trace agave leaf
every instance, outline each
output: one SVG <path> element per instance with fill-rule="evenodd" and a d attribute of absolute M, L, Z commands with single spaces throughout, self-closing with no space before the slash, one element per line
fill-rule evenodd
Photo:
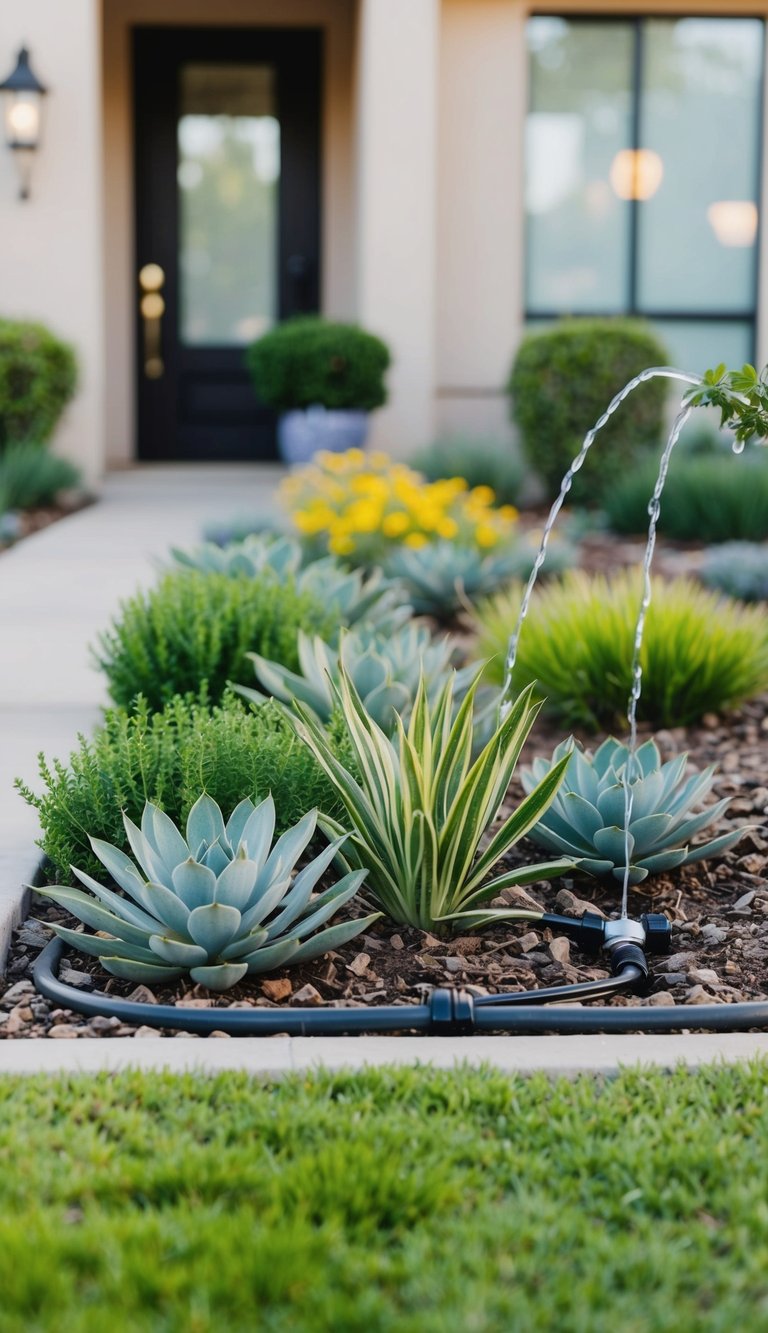
<path fill-rule="evenodd" d="M 88 838 L 92 849 L 105 868 L 121 889 L 143 905 L 140 895 L 144 882 L 132 860 L 123 851 L 100 839 Z"/>
<path fill-rule="evenodd" d="M 146 947 L 147 943 L 147 931 L 110 912 L 92 897 L 79 890 L 62 886 L 42 886 L 34 890 L 42 896 L 48 897 L 68 910 L 81 921 L 95 930 L 105 932 L 116 937 L 117 940 L 125 940 L 131 943 Z"/>
<path fill-rule="evenodd" d="M 244 977 L 249 969 L 246 963 L 238 963 L 226 962 L 215 965 L 209 965 L 197 966 L 191 969 L 190 974 L 192 980 L 210 990 L 223 991 L 232 987 Z"/>
<path fill-rule="evenodd" d="M 248 931 L 265 921 L 268 917 L 281 903 L 290 885 L 290 875 L 286 874 L 283 878 L 271 881 L 267 877 L 263 881 L 263 888 L 258 885 L 255 891 L 255 902 L 243 913 L 241 931 Z"/>
<path fill-rule="evenodd" d="M 148 879 L 164 883 L 167 887 L 172 888 L 171 877 L 164 864 L 140 830 L 127 815 L 123 812 L 123 822 L 130 847 L 135 857 Z"/>
<path fill-rule="evenodd" d="M 91 890 L 95 898 L 118 917 L 145 931 L 155 931 L 157 923 L 150 915 L 143 911 L 130 900 L 102 886 L 88 874 L 72 867 L 73 872 L 85 887 Z"/>
<path fill-rule="evenodd" d="M 506 888 L 531 884 L 543 880 L 549 880 L 573 871 L 579 863 L 563 857 L 555 861 L 523 866 L 504 873 L 483 884 L 464 900 L 468 907 L 494 898 Z M 522 913 L 523 919 L 530 919 L 528 913 Z"/>
<path fill-rule="evenodd" d="M 640 819 L 659 812 L 663 796 L 664 784 L 663 774 L 659 770 L 631 784 L 633 797 L 632 804 L 632 819 Z M 623 812 L 620 823 L 624 822 Z M 667 809 L 664 813 L 670 813 Z"/>
<path fill-rule="evenodd" d="M 478 858 L 466 887 L 471 890 L 503 855 L 533 827 L 555 797 L 569 762 L 569 757 L 565 755 L 543 780 L 520 804 L 504 823 L 483 854 Z"/>
<path fill-rule="evenodd" d="M 189 849 L 183 837 L 171 819 L 156 806 L 148 802 L 142 815 L 141 828 L 143 835 L 163 862 L 166 872 L 171 874 L 174 867 L 189 856 Z"/>
<path fill-rule="evenodd" d="M 623 748 L 620 742 L 612 736 L 603 741 L 594 754 L 592 762 L 595 771 L 600 778 L 605 774 L 608 768 L 613 762 L 617 752 Z M 546 761 L 542 761 L 546 767 Z"/>
<path fill-rule="evenodd" d="M 548 828 L 544 823 L 540 823 L 535 830 L 537 844 L 549 850 L 556 851 L 576 860 L 580 860 L 584 857 L 586 849 L 578 846 L 576 842 L 570 842 L 559 834 Z"/>
<path fill-rule="evenodd" d="M 177 933 L 186 934 L 189 909 L 173 891 L 160 884 L 149 882 L 146 886 L 146 897 L 148 907 L 160 923 Z"/>
<path fill-rule="evenodd" d="M 375 912 L 363 918 L 345 922 L 327 928 L 303 943 L 292 957 L 291 961 L 295 964 L 306 962 L 318 957 L 345 944 L 363 932 L 382 916 L 382 912 Z"/>
<path fill-rule="evenodd" d="M 669 801 L 673 793 L 682 780 L 688 763 L 688 753 L 683 753 L 676 758 L 667 762 L 661 770 L 663 777 L 663 789 L 659 804 L 666 813 L 671 813 L 669 809 Z"/>
<path fill-rule="evenodd" d="M 189 857 L 174 869 L 172 876 L 172 887 L 179 898 L 191 911 L 214 901 L 216 885 L 216 876 L 212 870 Z"/>
<path fill-rule="evenodd" d="M 206 950 L 209 958 L 214 958 L 234 939 L 241 925 L 242 915 L 236 908 L 213 902 L 206 905 L 198 907 L 191 911 L 188 920 L 187 927 L 190 937 Z"/>
<path fill-rule="evenodd" d="M 698 814 L 682 821 L 671 820 L 672 826 L 665 841 L 659 841 L 654 850 L 662 850 L 671 843 L 677 846 L 690 843 L 691 839 L 702 829 L 712 823 L 716 823 L 730 804 L 730 798 L 726 797 Z"/>
<path fill-rule="evenodd" d="M 657 746 L 653 739 L 649 739 L 637 749 L 635 756 L 636 763 L 645 777 L 660 770 L 661 764 L 661 757 Z"/>
<path fill-rule="evenodd" d="M 567 791 L 562 796 L 563 806 L 567 813 L 568 823 L 573 825 L 575 831 L 589 841 L 593 838 L 598 829 L 603 826 L 604 821 L 597 807 L 577 792 Z"/>
<path fill-rule="evenodd" d="M 247 857 L 245 848 L 241 847 L 236 857 L 228 863 L 217 879 L 215 891 L 215 901 L 236 908 L 242 912 L 248 907 L 256 884 L 259 872 L 258 864 Z"/>
<path fill-rule="evenodd" d="M 179 940 L 175 940 L 168 937 L 155 934 L 149 938 L 150 950 L 166 964 L 187 968 L 206 962 L 208 958 L 207 950 L 198 945 Z"/>
<path fill-rule="evenodd" d="M 659 841 L 674 829 L 674 821 L 670 815 L 662 813 L 658 813 L 631 820 L 630 831 L 634 839 L 639 861 L 641 859 L 645 849 L 652 850 L 664 844 Z"/>
<path fill-rule="evenodd" d="M 194 804 L 189 813 L 186 826 L 186 841 L 190 848 L 204 841 L 209 846 L 226 836 L 225 826 L 221 812 L 217 804 L 205 791 Z"/>
<path fill-rule="evenodd" d="M 262 876 L 281 877 L 286 871 L 292 869 L 311 841 L 317 825 L 317 809 L 308 811 L 297 824 L 286 832 L 278 839 L 263 868 Z"/>
<path fill-rule="evenodd" d="M 253 801 L 249 798 L 245 798 L 235 808 L 226 824 L 226 832 L 227 840 L 231 848 L 236 851 L 239 847 L 244 829 L 250 816 L 255 808 Z"/>
<path fill-rule="evenodd" d="M 212 870 L 217 878 L 230 863 L 230 860 L 220 842 L 218 841 L 207 848 L 202 859 L 202 864 Z"/>
<path fill-rule="evenodd" d="M 685 812 L 699 803 L 710 791 L 716 766 L 712 765 L 699 773 L 694 773 L 680 788 L 667 805 L 667 813 L 674 815 Z"/>
<path fill-rule="evenodd" d="M 295 673 L 277 663 L 268 661 L 255 654 L 249 654 L 254 663 L 259 681 L 268 694 L 287 703 L 297 698 L 313 709 L 320 719 L 326 722 L 330 719 L 331 707 L 330 695 L 317 681 Z M 251 692 L 242 687 L 236 685 L 234 689 L 248 697 Z"/>
<path fill-rule="evenodd" d="M 594 844 L 596 851 L 613 862 L 618 867 L 623 867 L 626 863 L 626 853 L 628 848 L 630 860 L 634 849 L 634 839 L 631 834 L 626 835 L 623 828 L 616 826 L 604 828 L 598 831 L 594 839 Z"/>
<path fill-rule="evenodd" d="M 118 956 L 101 955 L 100 961 L 105 970 L 122 979 L 147 984 L 169 982 L 176 979 L 183 974 L 183 969 L 176 967 L 164 966 L 158 961 L 155 965 L 140 961 L 129 960 Z"/>
<path fill-rule="evenodd" d="M 626 808 L 626 795 L 625 788 L 621 783 L 617 783 L 600 792 L 597 799 L 597 806 L 601 819 L 601 827 L 611 826 L 615 825 L 620 827 L 624 824 Z M 636 785 L 631 789 L 634 797 Z"/>
<path fill-rule="evenodd" d="M 337 855 L 350 835 L 346 834 L 333 841 L 297 875 L 289 891 L 286 895 L 283 909 L 270 924 L 268 932 L 270 938 L 275 938 L 281 934 L 302 914 L 310 899 L 313 890 L 322 875 Z"/>
<path fill-rule="evenodd" d="M 365 870 L 351 872 L 326 892 L 322 906 L 317 907 L 307 916 L 301 919 L 292 931 L 292 936 L 299 940 L 303 940 L 318 927 L 322 925 L 356 894 L 366 874 Z"/>
<path fill-rule="evenodd" d="M 682 864 L 689 864 L 705 857 L 719 854 L 737 843 L 744 833 L 757 826 L 747 826 L 731 832 L 724 834 L 717 838 L 706 843 L 690 849 Z"/>
<path fill-rule="evenodd" d="M 292 960 L 293 956 L 298 952 L 299 943 L 293 936 L 270 945 L 265 945 L 242 957 L 240 961 L 246 963 L 250 973 L 259 974 L 272 970 Z"/>
<path fill-rule="evenodd" d="M 639 858 L 636 864 L 648 873 L 653 873 L 657 871 L 665 871 L 684 864 L 688 848 L 670 848 L 663 852 Z"/>
<path fill-rule="evenodd" d="M 243 955 L 251 953 L 267 941 L 267 931 L 263 928 L 257 928 L 247 934 L 239 936 L 234 942 L 220 951 L 220 957 L 226 961 L 239 960 Z"/>
<path fill-rule="evenodd" d="M 276 814 L 273 798 L 270 793 L 250 814 L 241 833 L 240 844 L 246 848 L 249 859 L 261 870 L 267 858 L 274 834 Z"/>
<path fill-rule="evenodd" d="M 602 877 L 610 875 L 613 869 L 613 861 L 609 860 L 586 857 L 582 857 L 577 863 L 580 871 L 598 877 Z"/>
<path fill-rule="evenodd" d="M 102 938 L 74 930 L 56 923 L 46 923 L 69 946 L 83 953 L 100 958 L 104 955 L 108 955 L 119 949 L 122 958 L 138 961 L 154 962 L 154 956 L 149 949 L 122 940 Z"/>

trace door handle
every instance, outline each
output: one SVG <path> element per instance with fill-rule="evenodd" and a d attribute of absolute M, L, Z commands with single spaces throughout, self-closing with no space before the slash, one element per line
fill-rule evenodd
<path fill-rule="evenodd" d="M 140 309 L 143 326 L 144 376 L 149 379 L 160 379 L 164 372 L 164 364 L 162 356 L 162 319 L 165 309 L 165 302 L 161 292 L 165 282 L 165 274 L 161 266 L 155 263 L 148 263 L 141 268 L 138 277 L 141 292 Z"/>

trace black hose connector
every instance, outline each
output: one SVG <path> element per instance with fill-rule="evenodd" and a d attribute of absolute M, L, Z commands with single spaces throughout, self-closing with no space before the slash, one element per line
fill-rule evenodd
<path fill-rule="evenodd" d="M 434 1035 L 458 1036 L 471 1035 L 475 1029 L 474 1004 L 472 996 L 467 991 L 445 988 L 435 988 L 429 997 L 430 1033 Z"/>
<path fill-rule="evenodd" d="M 646 935 L 645 945 L 647 952 L 656 956 L 668 954 L 671 948 L 672 928 L 670 922 L 663 913 L 644 913 L 640 919 Z"/>
<path fill-rule="evenodd" d="M 604 945 L 604 935 L 605 919 L 594 912 L 586 912 L 580 917 L 573 917 L 552 913 L 544 913 L 541 919 L 541 924 L 567 936 L 585 953 L 591 956 L 598 956 Z"/>
<path fill-rule="evenodd" d="M 637 993 L 643 993 L 647 988 L 649 969 L 643 949 L 637 944 L 632 942 L 620 942 L 612 949 L 610 957 L 612 974 L 616 977 L 621 977 L 631 970 L 635 973 L 634 983 L 628 988 Z"/>

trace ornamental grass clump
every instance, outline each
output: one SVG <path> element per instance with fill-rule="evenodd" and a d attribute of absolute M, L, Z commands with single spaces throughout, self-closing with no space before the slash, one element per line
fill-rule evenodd
<path fill-rule="evenodd" d="M 387 553 L 402 546 L 416 548 L 444 538 L 485 552 L 513 539 L 517 512 L 512 506 L 494 507 L 495 496 L 490 487 L 470 488 L 460 476 L 429 483 L 418 473 L 385 455 L 353 449 L 339 454 L 320 452 L 312 464 L 293 473 L 280 487 L 292 524 L 311 549 L 320 553 L 327 550 L 353 565 L 380 566 Z"/>
<path fill-rule="evenodd" d="M 366 872 L 353 871 L 319 894 L 313 891 L 346 840 L 343 834 L 295 875 L 296 866 L 313 837 L 318 813 L 311 811 L 272 846 L 275 828 L 275 805 L 270 795 L 256 807 L 248 798 L 238 804 L 225 824 L 220 807 L 204 792 L 190 810 L 184 837 L 170 818 L 150 803 L 145 806 L 140 828 L 125 816 L 125 829 L 135 862 L 114 846 L 92 838 L 92 850 L 121 891 L 122 896 L 73 866 L 74 873 L 88 891 L 57 885 L 37 890 L 99 933 L 91 936 L 54 922 L 53 931 L 71 947 L 98 958 L 105 970 L 118 978 L 147 983 L 168 983 L 188 973 L 192 981 L 216 991 L 228 990 L 248 973 L 260 974 L 289 963 L 307 962 L 353 938 L 377 920 L 378 913 L 319 930 L 358 891 Z"/>
<path fill-rule="evenodd" d="M 626 868 L 625 797 L 624 776 L 629 757 L 628 746 L 608 737 L 593 754 L 574 748 L 571 739 L 557 746 L 550 760 L 535 757 L 530 768 L 520 770 L 524 790 L 530 793 L 565 755 L 569 757 L 562 784 L 549 808 L 529 833 L 531 840 L 547 850 L 578 859 L 578 869 L 595 876 L 623 882 Z M 742 828 L 691 847 L 690 842 L 701 830 L 718 821 L 730 803 L 728 797 L 693 815 L 692 811 L 708 794 L 712 786 L 715 765 L 687 777 L 688 754 L 683 754 L 663 764 L 656 742 L 650 740 L 638 748 L 630 774 L 631 812 L 628 841 L 630 860 L 628 883 L 635 885 L 652 875 L 723 853 L 737 842 L 747 830 Z"/>
<path fill-rule="evenodd" d="M 610 729 L 625 718 L 630 687 L 635 626 L 641 598 L 641 577 L 635 572 L 624 572 L 609 579 L 574 570 L 536 593 L 520 637 L 512 687 L 518 691 L 533 681 L 551 710 L 569 726 Z M 705 714 L 733 706 L 768 689 L 768 618 L 762 608 L 746 607 L 711 592 L 689 578 L 654 582 L 642 649 L 642 688 L 638 718 L 660 728 L 697 722 Z M 490 680 L 501 683 L 509 638 L 517 619 L 522 593 L 518 587 L 479 604 L 475 614 L 478 656 L 491 659 L 487 670 Z"/>
<path fill-rule="evenodd" d="M 673 455 L 661 503 L 659 531 L 673 540 L 713 543 L 737 541 L 761 541 L 768 537 L 768 471 L 762 458 L 751 456 L 736 457 L 726 454 L 709 456 Z M 650 463 L 627 473 L 604 497 L 604 506 L 613 530 L 623 534 L 643 534 L 648 528 L 648 502 L 656 480 L 658 466 Z"/>
<path fill-rule="evenodd" d="M 311 633 L 331 634 L 339 625 L 318 595 L 298 591 L 291 580 L 280 582 L 267 573 L 261 578 L 232 578 L 223 573 L 204 573 L 194 569 L 167 573 L 156 586 L 121 603 L 121 613 L 99 640 L 95 659 L 107 677 L 111 697 L 116 704 L 130 708 L 139 693 L 154 710 L 159 710 L 176 694 L 198 694 L 203 686 L 211 702 L 219 701 L 229 681 L 245 683 L 253 678 L 247 654 L 254 650 L 293 669 L 298 665 L 297 634 L 300 627 Z"/>
<path fill-rule="evenodd" d="M 129 851 L 121 811 L 138 822 L 147 800 L 162 809 L 176 824 L 183 824 L 202 788 L 223 808 L 233 809 L 244 793 L 257 802 L 271 792 L 275 800 L 279 835 L 316 805 L 340 819 L 343 809 L 329 780 L 287 720 L 284 709 L 272 700 L 254 709 L 227 693 L 219 706 L 176 696 L 158 713 L 139 697 L 132 712 L 110 708 L 90 739 L 82 736 L 66 762 L 39 755 L 39 791 L 17 780 L 17 789 L 35 810 L 42 831 L 39 843 L 49 863 L 47 878 L 69 878 L 72 863 L 96 876 L 102 868 L 90 849 L 89 834 Z M 340 725 L 332 719 L 328 743 L 345 762 L 351 761 Z"/>
<path fill-rule="evenodd" d="M 336 859 L 347 870 L 367 870 L 366 893 L 392 921 L 444 933 L 455 925 L 476 924 L 471 912 L 498 895 L 505 888 L 555 877 L 573 866 L 564 859 L 507 870 L 488 878 L 499 861 L 540 819 L 555 796 L 568 761 L 565 756 L 495 831 L 482 852 L 479 845 L 500 813 L 521 750 L 540 708 L 529 689 L 521 693 L 508 715 L 473 762 L 472 753 L 475 682 L 454 715 L 454 681 L 449 678 L 432 705 L 423 679 L 406 729 L 400 718 L 394 741 L 371 719 L 349 677 L 342 671 L 336 691 L 359 774 L 359 782 L 333 753 L 323 730 L 311 710 L 297 702 L 298 729 L 335 786 L 347 813 L 344 823 L 322 816 L 319 823 L 329 837 L 338 837 L 350 824 L 353 832 Z"/>

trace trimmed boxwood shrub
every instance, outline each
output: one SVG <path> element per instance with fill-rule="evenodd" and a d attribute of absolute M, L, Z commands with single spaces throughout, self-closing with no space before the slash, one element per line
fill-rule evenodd
<path fill-rule="evenodd" d="M 327 321 L 318 316 L 303 316 L 284 321 L 248 348 L 247 363 L 256 392 L 266 405 L 282 411 L 320 405 L 330 409 L 374 410 L 387 400 L 384 374 L 390 363 L 389 351 L 381 340 L 354 325 Z"/>
<path fill-rule="evenodd" d="M 667 355 L 663 346 L 647 326 L 632 320 L 580 320 L 563 321 L 551 329 L 526 335 L 517 353 L 508 386 L 512 401 L 512 416 L 520 431 L 523 451 L 531 468 L 545 484 L 549 499 L 556 495 L 565 472 L 581 446 L 584 437 L 615 395 L 633 376 L 649 366 L 666 364 Z M 612 421 L 601 432 L 572 488 L 572 498 L 584 503 L 600 498 L 644 452 L 660 444 L 664 426 L 664 405 L 669 385 L 660 378 L 639 387 L 624 403 Z"/>
<path fill-rule="evenodd" d="M 279 582 L 269 573 L 260 579 L 188 570 L 169 572 L 151 591 L 139 593 L 121 604 L 121 613 L 99 640 L 95 659 L 108 678 L 110 694 L 116 704 L 129 708 L 140 693 L 154 710 L 159 710 L 176 694 L 198 695 L 203 687 L 212 703 L 220 700 L 228 682 L 253 685 L 253 666 L 246 654 L 254 651 L 295 671 L 298 667 L 297 636 L 299 629 L 328 638 L 338 631 L 338 617 L 327 611 L 320 599 L 307 593 L 297 593 L 292 581 Z"/>
<path fill-rule="evenodd" d="M 65 406 L 74 394 L 77 376 L 75 355 L 71 347 L 57 338 L 44 325 L 0 319 L 0 448 L 12 441 L 31 441 L 39 445 L 50 438 Z"/>
<path fill-rule="evenodd" d="M 121 812 L 138 822 L 147 799 L 159 806 L 179 825 L 203 789 L 229 811 L 247 795 L 257 801 L 273 792 L 279 834 L 316 806 L 337 817 L 342 809 L 333 788 L 303 742 L 299 739 L 280 706 L 272 700 L 255 709 L 227 693 L 220 707 L 210 708 L 207 702 L 175 696 L 160 713 L 153 713 L 145 699 L 139 699 L 132 715 L 121 709 L 109 710 L 91 740 L 82 736 L 67 763 L 38 756 L 42 792 L 38 794 L 18 779 L 16 786 L 38 813 L 43 834 L 39 844 L 51 862 L 50 878 L 69 882 L 71 864 L 99 877 L 104 869 L 91 851 L 88 834 L 129 851 Z M 329 734 L 336 753 L 347 763 L 348 753 L 340 738 L 343 727 L 332 721 Z"/>

